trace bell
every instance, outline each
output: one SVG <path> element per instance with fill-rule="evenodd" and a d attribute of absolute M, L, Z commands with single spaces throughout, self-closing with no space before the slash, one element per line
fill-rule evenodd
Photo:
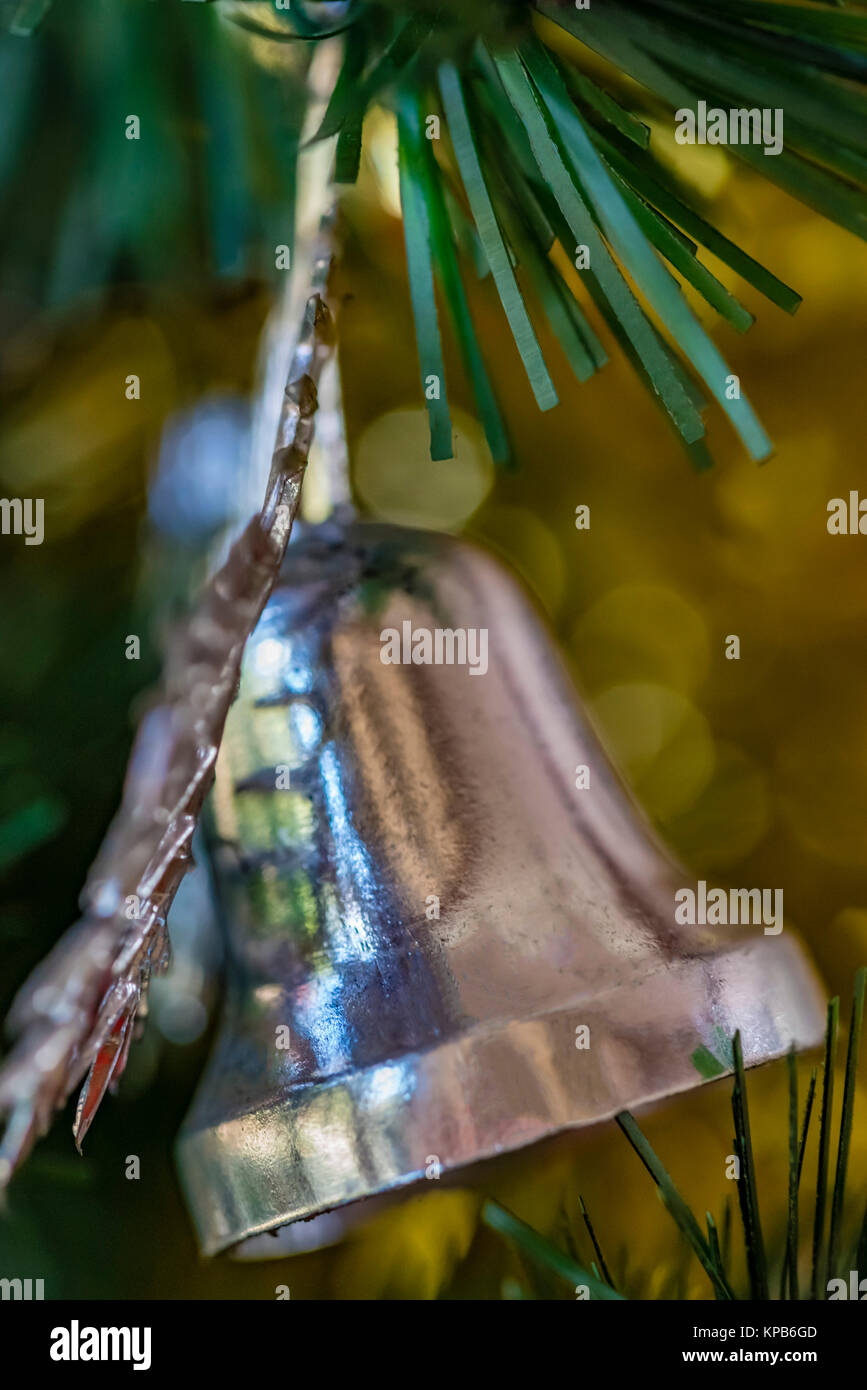
<path fill-rule="evenodd" d="M 263 1250 L 262 1233 L 316 1217 L 319 1235 L 281 1248 L 304 1248 L 341 1229 L 339 1209 L 475 1163 L 694 1086 L 709 1074 L 699 1059 L 715 1056 L 719 1074 L 729 1070 L 725 1041 L 739 1028 L 747 1065 L 819 1042 L 825 1011 L 817 981 L 795 937 L 778 925 L 683 925 L 677 908 L 690 877 L 667 856 L 606 761 L 548 636 L 527 599 L 492 558 L 449 536 L 349 520 L 330 521 L 290 544 L 281 578 L 252 638 L 217 768 L 210 849 L 229 962 L 225 1014 L 213 1054 L 178 1141 L 179 1168 L 204 1252 Z"/>

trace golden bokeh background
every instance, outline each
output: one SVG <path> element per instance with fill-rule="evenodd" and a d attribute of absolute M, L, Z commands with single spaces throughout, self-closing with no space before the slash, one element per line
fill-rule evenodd
<path fill-rule="evenodd" d="M 787 919 L 806 939 L 829 990 L 849 1001 L 853 971 L 867 955 L 867 538 L 827 534 L 827 501 L 866 486 L 863 332 L 867 309 L 867 248 L 720 151 L 677 148 L 666 130 L 654 130 L 656 153 L 689 162 L 715 224 L 804 295 L 801 310 L 789 318 L 706 258 L 758 320 L 744 338 L 717 320 L 712 332 L 777 446 L 763 467 L 747 459 L 721 416 L 709 421 L 715 469 L 697 475 L 618 350 L 589 384 L 578 385 L 537 314 L 536 324 L 562 403 L 544 416 L 537 410 L 491 283 L 474 284 L 470 299 L 519 465 L 510 473 L 492 468 L 452 340 L 446 336 L 448 382 L 457 436 L 454 462 L 430 465 L 394 183 L 392 118 L 377 109 L 368 116 L 370 147 L 359 186 L 344 201 L 344 254 L 338 275 L 341 373 L 357 500 L 380 517 L 459 530 L 501 555 L 537 596 L 611 752 L 648 814 L 692 874 L 734 884 L 783 886 Z M 133 699 L 158 668 L 154 633 L 135 672 L 122 658 L 124 632 L 147 631 L 138 552 L 148 475 L 165 420 L 206 395 L 249 392 L 267 295 L 253 284 L 205 295 L 172 290 L 29 322 L 8 335 L 2 358 L 0 480 L 4 495 L 45 496 L 50 525 L 38 551 L 3 544 L 5 689 L 13 704 L 7 758 L 28 761 L 35 794 L 50 783 L 62 804 L 62 826 L 11 873 L 6 897 L 4 999 L 66 923 L 120 786 Z M 611 1263 L 637 1297 L 710 1295 L 624 1137 L 611 1125 L 494 1164 L 476 1183 L 414 1195 L 338 1249 L 257 1266 L 199 1262 L 171 1169 L 170 1146 L 203 1053 L 144 1039 L 127 1085 L 90 1135 L 85 1165 L 72 1155 L 65 1120 L 38 1151 L 15 1192 L 4 1240 L 67 1296 L 268 1297 L 285 1282 L 295 1298 L 497 1297 L 540 1289 L 513 1251 L 476 1222 L 481 1196 L 491 1193 L 556 1240 L 576 1219 L 580 1191 Z M 733 1199 L 724 1164 L 732 1148 L 728 1081 L 709 1085 L 641 1117 L 646 1133 L 699 1214 Z M 779 1247 L 786 1203 L 786 1068 L 774 1064 L 750 1075 L 753 1130 L 768 1245 Z M 867 1095 L 861 1086 L 851 1161 L 853 1194 L 867 1187 Z M 121 1154 L 144 1153 L 146 1183 L 123 1182 Z M 142 400 L 125 401 L 121 382 L 129 370 L 141 374 Z M 724 658 L 728 635 L 740 636 L 740 660 Z M 577 505 L 590 506 L 589 530 L 574 527 Z"/>

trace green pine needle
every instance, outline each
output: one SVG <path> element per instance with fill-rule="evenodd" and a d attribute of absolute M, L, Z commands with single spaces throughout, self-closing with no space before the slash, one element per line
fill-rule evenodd
<path fill-rule="evenodd" d="M 836 1056 L 839 1016 L 839 1000 L 836 996 L 828 1005 L 823 1076 L 816 1196 L 813 1233 L 811 1295 L 813 1299 L 818 1299 L 822 1275 L 821 1258 L 824 1233 L 831 1136 L 831 1119 L 833 1106 L 834 1068 Z"/>
<path fill-rule="evenodd" d="M 831 1210 L 828 1252 L 828 1276 L 835 1276 L 837 1272 L 837 1251 L 841 1232 L 848 1160 L 851 1141 L 856 1088 L 856 1077 L 864 1008 L 867 968 L 861 967 L 856 976 L 848 1041 L 846 1067 L 837 1158 Z"/>
<path fill-rule="evenodd" d="M 716 1224 L 710 1212 L 707 1210 L 706 1215 L 707 1237 L 708 1243 L 715 1266 L 724 1274 L 725 1273 L 722 1253 Z"/>
<path fill-rule="evenodd" d="M 467 112 L 461 80 L 454 63 L 444 63 L 439 72 L 440 89 L 457 162 L 483 247 L 510 327 L 539 407 L 545 411 L 558 404 L 558 398 L 513 272 L 484 177 Z"/>
<path fill-rule="evenodd" d="M 540 172 L 550 188 L 577 244 L 588 246 L 593 274 L 615 314 L 621 323 L 677 427 L 687 442 L 694 442 L 703 436 L 704 428 L 700 417 L 687 396 L 672 365 L 597 231 L 589 212 L 548 126 L 538 92 L 534 90 L 517 53 L 493 55 L 508 95 L 527 131 Z"/>
<path fill-rule="evenodd" d="M 432 460 L 437 461 L 453 458 L 452 429 L 446 390 L 445 370 L 439 329 L 431 253 L 431 234 L 423 188 L 421 187 L 413 154 L 413 143 L 417 133 L 413 126 L 418 120 L 418 112 L 407 102 L 398 111 L 400 192 L 410 289 L 415 320 L 419 361 L 430 425 L 430 448 Z"/>
<path fill-rule="evenodd" d="M 787 1229 L 786 1251 L 781 1273 L 779 1298 L 783 1300 L 787 1297 L 795 1300 L 799 1299 L 797 1262 L 798 1256 L 798 1213 L 799 1165 L 798 1122 L 798 1084 L 796 1054 L 793 1046 L 787 1057 L 789 1089 L 789 1125 L 788 1130 L 789 1150 Z"/>
<path fill-rule="evenodd" d="M 616 1287 L 612 1278 L 585 1204 L 583 1198 L 579 1196 L 579 1208 L 589 1237 L 593 1246 L 598 1266 L 601 1271 L 602 1277 L 611 1288 L 616 1291 Z"/>
<path fill-rule="evenodd" d="M 693 1213 L 678 1191 L 673 1181 L 629 1112 L 624 1111 L 616 1116 L 617 1122 L 655 1181 L 663 1201 L 679 1228 L 683 1237 L 701 1263 L 713 1286 L 717 1298 L 724 1300 L 732 1299 L 734 1295 L 713 1248 L 704 1235 Z"/>
<path fill-rule="evenodd" d="M 735 1126 L 735 1149 L 739 1162 L 738 1190 L 745 1240 L 752 1298 L 761 1300 L 768 1299 L 768 1272 L 759 1209 L 754 1158 L 752 1145 L 740 1031 L 734 1035 L 734 1054 L 735 1082 L 732 1095 L 732 1107 Z"/>
<path fill-rule="evenodd" d="M 597 133 L 593 137 L 607 161 L 633 188 L 637 193 L 744 279 L 755 289 L 787 313 L 794 314 L 802 301 L 800 296 L 711 225 L 672 188 L 663 169 L 647 153 L 641 156 L 631 151 L 629 156 Z"/>
<path fill-rule="evenodd" d="M 646 150 L 650 142 L 650 128 L 643 122 L 637 119 L 609 94 L 577 69 L 571 69 L 566 72 L 565 76 L 570 92 L 578 102 L 597 114 L 614 127 L 625 137 L 641 149 Z"/>
<path fill-rule="evenodd" d="M 502 1206 L 490 1200 L 485 1203 L 482 1212 L 482 1219 L 491 1229 L 513 1241 L 519 1250 L 544 1269 L 548 1270 L 569 1282 L 574 1287 L 585 1285 L 592 1298 L 607 1300 L 620 1300 L 622 1296 L 606 1283 L 562 1252 L 553 1244 Z"/>
<path fill-rule="evenodd" d="M 760 460 L 769 456 L 771 445 L 743 394 L 731 400 L 725 386 L 733 374 L 691 311 L 680 290 L 645 237 L 594 146 L 575 107 L 571 103 L 555 63 L 542 46 L 534 43 L 522 48 L 522 56 L 566 148 L 585 192 L 592 201 L 607 239 L 687 357 L 731 419 L 753 457 Z"/>
<path fill-rule="evenodd" d="M 412 143 L 411 157 L 418 173 L 428 215 L 432 252 L 466 370 L 473 388 L 478 412 L 494 462 L 506 467 L 511 461 L 509 444 L 499 407 L 484 362 L 461 278 L 444 188 L 429 142 L 423 137 L 421 129 L 423 113 L 417 97 L 408 89 L 401 97 L 401 107 L 404 113 L 403 139 Z"/>
<path fill-rule="evenodd" d="M 575 375 L 580 382 L 586 381 L 597 371 L 597 366 L 606 360 L 603 348 L 577 303 L 571 295 L 550 260 L 527 233 L 503 180 L 497 182 L 497 211 L 510 244 L 516 255 Z"/>

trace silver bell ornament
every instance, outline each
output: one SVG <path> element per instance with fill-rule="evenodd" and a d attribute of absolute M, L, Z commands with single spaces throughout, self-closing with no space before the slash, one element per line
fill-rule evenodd
<path fill-rule="evenodd" d="M 331 520 L 290 544 L 280 578 L 246 650 L 239 696 L 229 715 L 212 802 L 211 855 L 226 936 L 229 980 L 223 1025 L 177 1146 L 181 1175 L 204 1252 L 278 1253 L 257 1236 L 315 1217 L 318 1235 L 277 1247 L 285 1250 L 329 1240 L 343 1228 L 337 1210 L 692 1087 L 703 1079 L 693 1054 L 720 1053 L 738 1028 L 748 1066 L 820 1040 L 823 997 L 791 931 L 678 925 L 675 897 L 691 880 L 668 856 L 611 769 L 537 612 L 497 562 L 468 544 L 444 535 L 349 520 Z"/>

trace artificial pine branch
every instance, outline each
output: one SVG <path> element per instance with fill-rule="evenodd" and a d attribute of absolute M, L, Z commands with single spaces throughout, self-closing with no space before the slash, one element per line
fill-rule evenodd
<path fill-rule="evenodd" d="M 699 259 L 704 246 L 777 305 L 794 313 L 800 297 L 704 219 L 696 192 L 677 186 L 656 158 L 644 115 L 695 111 L 700 100 L 727 108 L 767 108 L 785 113 L 784 148 L 772 158 L 751 144 L 731 145 L 731 153 L 858 237 L 867 237 L 867 13 L 779 0 L 598 0 L 583 10 L 563 0 L 354 0 L 341 5 L 295 0 L 287 10 L 268 0 L 217 0 L 191 7 L 178 0 L 106 10 L 93 0 L 93 20 L 73 3 L 49 11 L 45 0 L 23 0 L 5 11 L 20 49 L 35 44 L 37 56 L 12 92 L 7 120 L 14 131 L 31 81 L 50 94 L 49 74 L 59 63 L 74 72 L 83 26 L 88 26 L 86 52 L 99 52 L 100 24 L 111 18 L 104 42 L 119 45 L 127 61 L 158 32 L 177 63 L 164 71 L 198 74 L 194 85 L 160 75 L 159 110 L 146 110 L 147 143 L 84 175 L 67 192 L 69 207 L 90 207 L 97 227 L 123 179 L 138 190 L 85 259 L 60 241 L 61 256 L 43 277 L 55 302 L 80 288 L 74 272 L 96 269 L 105 283 L 131 262 L 138 277 L 166 276 L 174 264 L 188 276 L 205 267 L 191 227 L 209 226 L 211 267 L 219 273 L 265 272 L 275 225 L 291 222 L 295 161 L 303 113 L 300 101 L 276 104 L 274 81 L 254 60 L 247 31 L 302 65 L 314 44 L 341 34 L 345 60 L 317 138 L 337 135 L 337 178 L 352 182 L 361 164 L 364 114 L 375 102 L 401 112 L 401 183 L 422 381 L 440 377 L 438 404 L 431 412 L 433 458 L 449 456 L 451 431 L 432 279 L 438 281 L 459 338 L 493 456 L 503 464 L 509 457 L 502 420 L 455 261 L 469 221 L 482 245 L 540 409 L 557 404 L 533 321 L 542 311 L 581 384 L 606 356 L 585 313 L 589 298 L 697 466 L 708 465 L 704 418 L 709 398 L 719 403 L 754 458 L 766 458 L 772 446 L 743 394 L 729 399 L 732 373 L 688 306 L 680 285 L 687 283 L 724 319 L 746 332 L 752 316 Z M 156 158 L 157 134 L 169 116 L 179 128 L 198 119 L 208 131 L 203 170 L 166 188 L 173 160 Z M 11 245 L 29 244 L 17 231 L 29 170 L 16 169 L 0 204 Z M 119 107 L 112 99 L 90 132 L 94 148 L 117 151 Z M 572 262 L 577 244 L 590 248 L 578 296 L 554 267 L 552 251 Z M 445 139 L 422 151 L 411 111 L 442 117 Z M 93 122 L 75 88 L 62 92 L 65 120 Z M 132 65 L 123 98 L 127 110 L 149 100 Z M 152 208 L 177 205 L 174 225 L 151 227 Z M 302 86 L 289 66 L 276 84 L 285 99 Z M 184 151 L 190 169 L 203 160 L 202 147 Z M 526 305 L 520 289 L 524 278 L 535 295 Z M 190 190 L 211 190 L 203 208 Z M 46 101 L 43 119 L 58 120 Z M 55 203 L 54 220 L 70 216 Z"/>

